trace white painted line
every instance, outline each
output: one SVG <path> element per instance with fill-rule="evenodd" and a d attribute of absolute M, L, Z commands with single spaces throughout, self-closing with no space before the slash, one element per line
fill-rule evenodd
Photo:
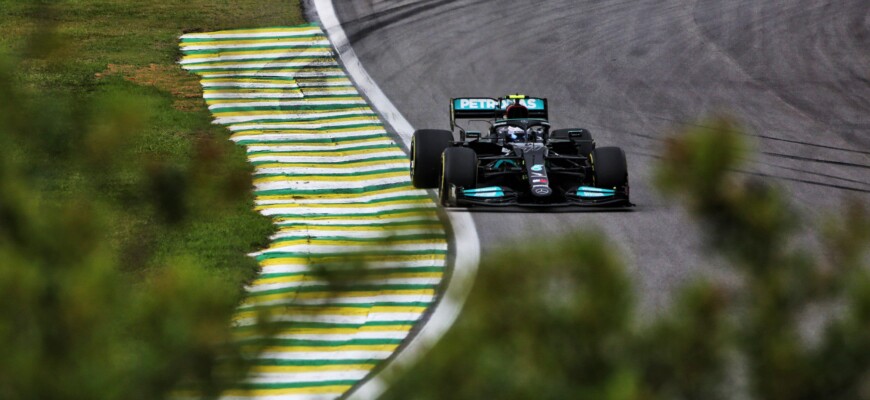
<path fill-rule="evenodd" d="M 480 258 L 480 249 L 479 240 L 473 220 L 468 213 L 447 212 L 452 228 L 452 242 L 456 249 L 453 273 L 444 296 L 423 328 L 401 352 L 380 372 L 357 388 L 350 394 L 349 399 L 374 399 L 385 391 L 389 378 L 410 367 L 438 342 L 457 318 L 472 286 Z M 365 70 L 352 48 L 336 14 L 331 0 L 312 0 L 322 25 L 351 77 L 381 115 L 393 128 L 409 149 L 414 128 L 400 113 Z"/>
<path fill-rule="evenodd" d="M 309 394 L 310 393 L 302 394 L 291 394 L 269 395 L 239 396 L 221 396 L 219 400 L 334 400 L 342 394 L 341 392 L 325 392 L 327 393 Z M 181 397 L 185 399 L 192 399 L 194 398 Z"/>

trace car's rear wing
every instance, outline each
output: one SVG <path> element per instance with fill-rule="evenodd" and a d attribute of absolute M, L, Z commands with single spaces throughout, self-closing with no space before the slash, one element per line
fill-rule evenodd
<path fill-rule="evenodd" d="M 451 99 L 450 110 L 451 130 L 455 128 L 455 123 L 457 119 L 494 119 L 502 117 L 504 111 L 508 106 L 517 102 L 526 107 L 529 111 L 529 118 L 535 118 L 548 119 L 547 98 L 542 98 L 530 97 L 523 95 L 511 95 L 504 98 L 491 98 L 471 97 L 455 98 Z"/>

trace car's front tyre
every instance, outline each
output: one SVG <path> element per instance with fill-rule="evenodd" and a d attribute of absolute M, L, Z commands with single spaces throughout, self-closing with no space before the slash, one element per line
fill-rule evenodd
<path fill-rule="evenodd" d="M 444 130 L 422 129 L 414 132 L 411 143 L 410 160 L 410 174 L 413 186 L 417 188 L 434 188 L 438 186 L 442 167 L 441 163 L 443 151 L 448 148 L 453 140 L 453 136 L 452 132 Z"/>
<path fill-rule="evenodd" d="M 478 162 L 477 155 L 472 149 L 464 147 L 451 147 L 444 150 L 442 157 L 443 172 L 441 178 L 439 197 L 441 204 L 445 206 L 455 206 L 455 197 L 450 193 L 451 187 L 474 188 L 477 183 L 477 174 Z"/>
<path fill-rule="evenodd" d="M 620 147 L 599 147 L 594 149 L 590 155 L 590 159 L 592 166 L 595 187 L 611 189 L 620 188 L 624 187 L 628 185 L 628 173 L 625 153 Z"/>

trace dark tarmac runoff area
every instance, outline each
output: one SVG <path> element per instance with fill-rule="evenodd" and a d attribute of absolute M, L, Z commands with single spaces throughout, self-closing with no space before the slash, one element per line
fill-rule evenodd
<path fill-rule="evenodd" d="M 336 11 L 354 49 L 369 74 L 415 128 L 449 129 L 449 98 L 468 96 L 498 97 L 514 92 L 549 98 L 550 120 L 555 128 L 589 128 L 599 146 L 620 146 L 627 152 L 634 209 L 628 212 L 474 212 L 473 217 L 479 234 L 483 258 L 505 244 L 597 225 L 623 252 L 645 308 L 653 311 L 667 305 L 670 292 L 693 278 L 705 275 L 727 280 L 706 256 L 695 226 L 679 206 L 666 202 L 652 185 L 652 172 L 666 136 L 711 114 L 729 114 L 744 126 L 755 151 L 743 172 L 779 184 L 810 221 L 838 211 L 850 196 L 870 206 L 870 0 L 796 0 L 785 2 L 746 0 L 583 1 L 571 0 L 465 0 L 383 1 L 335 1 Z"/>

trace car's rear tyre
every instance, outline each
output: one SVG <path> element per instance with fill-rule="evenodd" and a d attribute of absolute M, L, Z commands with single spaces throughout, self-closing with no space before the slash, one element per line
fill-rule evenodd
<path fill-rule="evenodd" d="M 579 136 L 572 139 L 577 146 L 579 155 L 587 156 L 596 148 L 590 131 L 582 128 L 570 128 L 568 129 L 560 129 L 554 130 L 550 133 L 549 138 L 552 139 L 567 140 L 571 139 L 569 132 L 572 131 L 579 131 Z"/>
<path fill-rule="evenodd" d="M 620 188 L 628 184 L 628 177 L 626 157 L 624 151 L 618 147 L 600 147 L 593 150 L 590 156 L 594 175 L 594 186 L 607 189 Z"/>
<path fill-rule="evenodd" d="M 453 140 L 453 136 L 452 132 L 444 130 L 422 129 L 414 132 L 411 144 L 410 159 L 410 174 L 413 185 L 418 188 L 435 188 L 439 185 L 439 180 L 442 168 L 441 163 L 441 156 L 444 150 L 449 147 Z"/>
<path fill-rule="evenodd" d="M 477 174 L 478 162 L 477 155 L 472 149 L 463 147 L 452 147 L 444 150 L 443 155 L 443 174 L 442 172 L 439 196 L 441 204 L 445 206 L 455 206 L 453 199 L 449 193 L 451 185 L 458 187 L 469 188 L 475 187 L 477 182 Z"/>

